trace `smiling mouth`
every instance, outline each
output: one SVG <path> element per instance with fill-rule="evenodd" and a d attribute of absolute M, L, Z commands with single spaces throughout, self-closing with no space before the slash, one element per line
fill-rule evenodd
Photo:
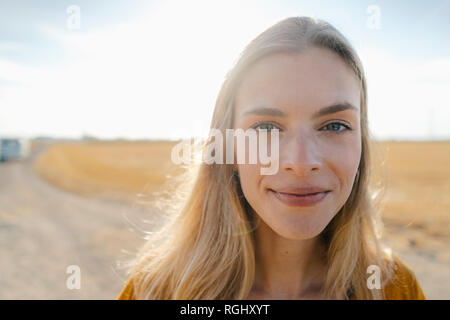
<path fill-rule="evenodd" d="M 301 194 L 296 193 L 280 192 L 276 191 L 272 189 L 268 189 L 271 191 L 280 193 L 289 195 L 300 196 L 305 196 L 317 194 L 319 193 L 330 192 L 330 190 L 318 192 L 313 192 Z"/>
<path fill-rule="evenodd" d="M 296 194 L 290 193 L 278 192 L 272 189 L 269 189 L 269 193 L 273 194 L 276 198 L 284 204 L 297 207 L 300 206 L 313 206 L 317 204 L 327 197 L 331 190 L 302 194 Z"/>

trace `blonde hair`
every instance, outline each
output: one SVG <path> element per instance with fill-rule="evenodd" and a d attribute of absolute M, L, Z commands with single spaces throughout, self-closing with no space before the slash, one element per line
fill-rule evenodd
<path fill-rule="evenodd" d="M 156 231 L 141 248 L 128 271 L 133 276 L 136 299 L 246 299 L 252 287 L 255 274 L 255 241 L 253 231 L 255 227 L 247 202 L 240 187 L 239 178 L 234 175 L 231 164 L 201 164 L 192 166 L 182 178 L 188 177 L 189 184 L 179 188 L 169 200 L 172 208 L 171 214 L 165 225 Z M 210 128 L 222 130 L 233 127 L 234 103 L 236 93 L 245 72 L 258 60 L 270 54 L 282 52 L 298 53 L 311 46 L 329 49 L 338 54 L 352 70 L 360 81 L 361 97 L 361 123 L 362 151 L 358 172 L 350 196 L 344 205 L 320 235 L 328 247 L 326 256 L 328 269 L 324 292 L 327 296 L 339 299 L 349 299 L 348 292 L 351 287 L 357 299 L 384 299 L 383 290 L 370 290 L 367 286 L 367 266 L 374 264 L 380 268 L 384 283 L 389 279 L 392 271 L 392 259 L 380 247 L 381 222 L 369 189 L 369 145 L 370 141 L 367 118 L 367 90 L 363 67 L 355 51 L 344 36 L 327 22 L 307 17 L 290 17 L 280 21 L 263 32 L 248 44 L 233 67 L 227 74 L 218 94 Z"/>

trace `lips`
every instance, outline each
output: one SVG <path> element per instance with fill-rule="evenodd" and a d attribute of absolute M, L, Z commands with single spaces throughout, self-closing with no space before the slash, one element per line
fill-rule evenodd
<path fill-rule="evenodd" d="M 269 189 L 269 192 L 275 196 L 279 200 L 283 203 L 289 206 L 313 206 L 317 204 L 325 198 L 332 191 L 325 188 L 310 186 L 305 187 L 291 187 L 285 188 Z"/>
<path fill-rule="evenodd" d="M 281 193 L 296 195 L 306 195 L 324 192 L 330 191 L 330 189 L 328 189 L 320 187 L 310 186 L 306 186 L 308 187 L 292 187 L 282 188 L 270 189 L 272 190 Z"/>

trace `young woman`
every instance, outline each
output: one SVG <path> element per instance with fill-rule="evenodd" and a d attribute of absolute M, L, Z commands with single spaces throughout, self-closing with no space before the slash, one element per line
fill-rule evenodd
<path fill-rule="evenodd" d="M 342 34 L 325 21 L 304 17 L 292 17 L 280 21 L 259 35 L 247 46 L 234 66 L 228 73 L 217 98 L 210 129 L 235 129 L 278 130 L 279 155 L 277 159 L 278 172 L 270 175 L 261 175 L 262 164 L 226 163 L 199 164 L 189 196 L 170 221 L 143 246 L 129 271 L 129 277 L 118 299 L 421 299 L 425 298 L 412 270 L 402 260 L 382 249 L 379 240 L 379 219 L 368 188 L 370 168 L 366 81 L 362 65 L 354 49 Z"/>

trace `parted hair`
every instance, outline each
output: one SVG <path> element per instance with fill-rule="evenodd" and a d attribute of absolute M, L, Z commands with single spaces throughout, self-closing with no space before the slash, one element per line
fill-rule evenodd
<path fill-rule="evenodd" d="M 128 274 L 133 278 L 136 299 L 246 299 L 253 285 L 255 274 L 255 253 L 254 220 L 240 186 L 239 178 L 235 175 L 231 164 L 211 164 L 202 163 L 193 165 L 181 176 L 187 183 L 179 186 L 171 198 L 167 199 L 163 207 L 170 213 L 165 224 L 150 236 L 129 265 Z M 380 238 L 382 224 L 369 187 L 371 165 L 369 152 L 371 143 L 367 118 L 367 92 L 365 75 L 361 61 L 349 42 L 334 26 L 323 20 L 306 17 L 288 17 L 276 23 L 261 33 L 246 46 L 225 77 L 216 100 L 210 128 L 222 130 L 233 128 L 236 92 L 247 70 L 259 60 L 271 54 L 280 53 L 299 53 L 311 46 L 328 49 L 339 55 L 355 74 L 360 84 L 360 116 L 362 147 L 360 163 L 351 193 L 346 202 L 319 236 L 326 245 L 327 276 L 324 288 L 324 295 L 339 299 L 349 299 L 349 287 L 357 299 L 384 299 L 383 290 L 369 289 L 367 285 L 367 267 L 376 264 L 381 270 L 383 284 L 389 280 L 392 270 L 392 260 L 388 251 L 383 249 Z"/>

